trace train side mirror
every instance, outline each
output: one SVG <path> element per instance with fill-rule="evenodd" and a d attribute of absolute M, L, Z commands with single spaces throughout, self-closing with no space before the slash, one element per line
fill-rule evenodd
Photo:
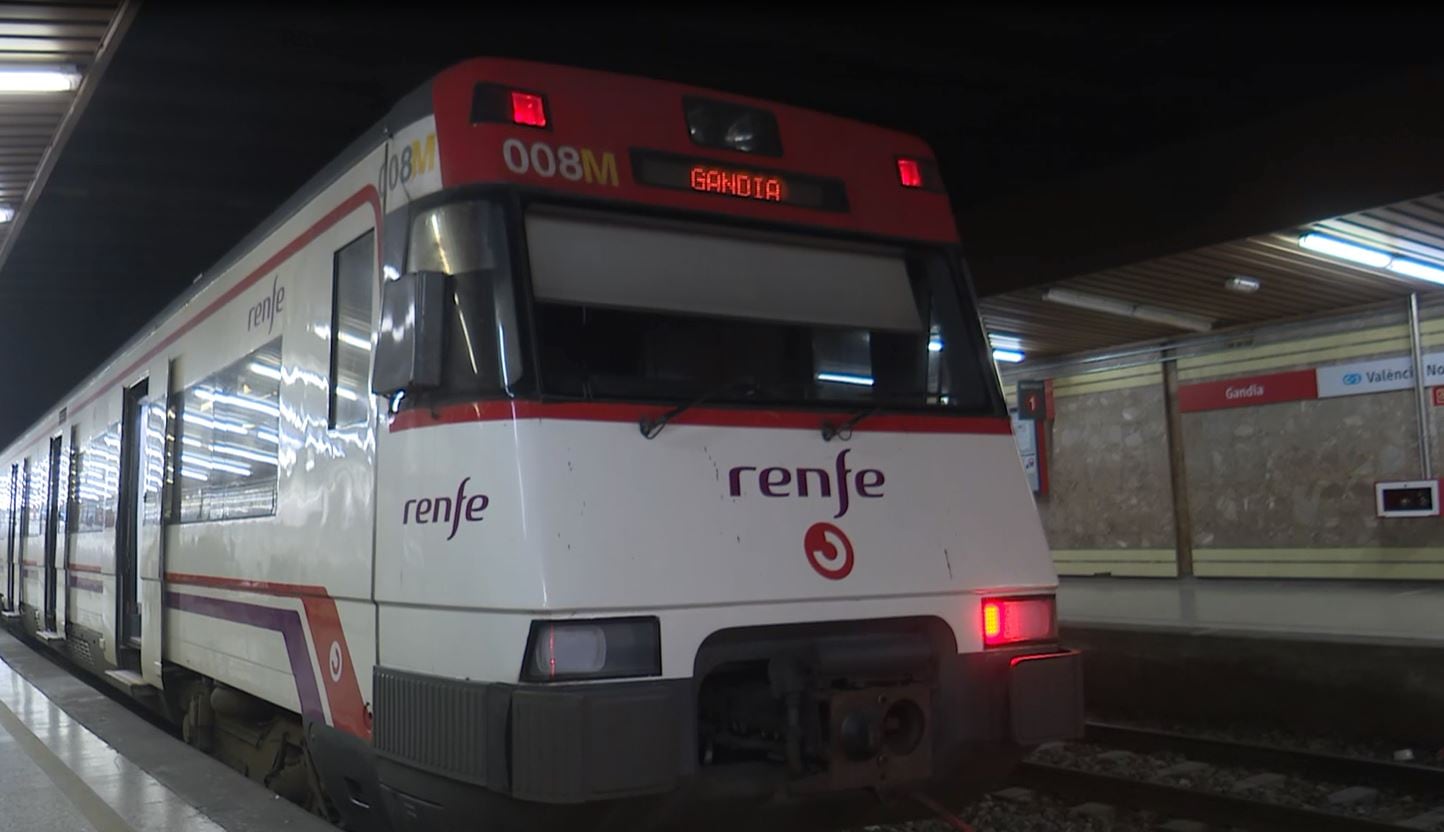
<path fill-rule="evenodd" d="M 389 398 L 402 391 L 411 394 L 440 386 L 441 382 L 447 275 L 440 272 L 423 271 L 407 273 L 396 279 L 382 282 L 381 317 L 373 377 L 373 392 Z"/>

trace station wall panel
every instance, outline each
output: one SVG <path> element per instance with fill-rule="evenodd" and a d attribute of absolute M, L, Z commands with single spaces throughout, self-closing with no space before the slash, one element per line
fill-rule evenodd
<path fill-rule="evenodd" d="M 1412 390 L 1183 414 L 1183 438 L 1194 546 L 1199 549 L 1330 548 L 1444 546 L 1444 526 L 1437 522 L 1402 522 L 1374 517 L 1374 483 L 1381 479 L 1408 479 L 1417 475 L 1418 446 Z"/>
<path fill-rule="evenodd" d="M 1054 380 L 1054 415 L 1047 434 L 1050 492 L 1038 498 L 1038 507 L 1061 574 L 1174 575 L 1174 531 L 1161 371 L 1157 366 L 1100 372 Z"/>

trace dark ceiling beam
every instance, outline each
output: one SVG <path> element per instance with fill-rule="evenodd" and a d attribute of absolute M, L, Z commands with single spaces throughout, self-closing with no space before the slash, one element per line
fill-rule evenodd
<path fill-rule="evenodd" d="M 1040 191 L 1020 194 L 967 209 L 958 216 L 966 253 L 981 295 L 1011 291 L 1302 224 L 1444 190 L 1444 106 L 1444 66 L 1418 67 L 1388 82 L 1363 86 L 1248 125 L 1172 145 L 1129 162 L 1085 173 Z"/>

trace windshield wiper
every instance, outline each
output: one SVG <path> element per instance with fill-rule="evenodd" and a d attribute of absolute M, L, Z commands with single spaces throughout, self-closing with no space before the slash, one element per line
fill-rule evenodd
<path fill-rule="evenodd" d="M 654 439 L 672 419 L 684 412 L 712 398 L 739 388 L 743 395 L 750 397 L 756 393 L 756 384 L 750 381 L 740 380 L 732 380 L 706 391 L 692 400 L 677 406 L 653 419 L 643 417 L 639 422 L 640 433 L 648 440 Z"/>
<path fill-rule="evenodd" d="M 821 433 L 824 441 L 830 441 L 834 438 L 840 438 L 844 441 L 850 440 L 853 428 L 863 420 L 874 415 L 889 405 L 889 402 L 881 401 L 851 412 L 850 416 L 837 424 L 824 420 L 821 425 Z M 902 399 L 938 395 L 933 391 L 924 390 L 905 393 L 895 393 L 889 398 Z"/>
<path fill-rule="evenodd" d="M 881 409 L 882 405 L 878 404 L 854 412 L 851 416 L 836 425 L 826 420 L 822 422 L 821 431 L 824 441 L 830 441 L 834 438 L 839 437 L 846 441 L 851 438 L 852 428 L 861 421 L 875 414 Z"/>

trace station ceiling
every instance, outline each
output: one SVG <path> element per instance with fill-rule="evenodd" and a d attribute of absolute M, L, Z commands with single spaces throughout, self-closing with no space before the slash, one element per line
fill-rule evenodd
<path fill-rule="evenodd" d="M 0 369 L 8 389 L 25 391 L 0 412 L 0 445 L 46 409 L 398 99 L 439 69 L 466 57 L 489 53 L 663 77 L 838 113 L 920 134 L 936 149 L 981 292 L 990 296 L 1274 231 L 1295 223 L 1444 191 L 1444 111 L 1418 102 L 1444 100 L 1444 81 L 1436 74 L 1438 13 L 1397 10 L 1364 16 L 1350 11 L 1245 9 L 1223 13 L 1056 6 L 979 9 L 897 5 L 827 12 L 733 5 L 728 10 L 551 6 L 515 9 L 483 4 L 194 2 L 147 0 L 133 16 L 0 269 Z M 96 14 L 113 3 L 9 4 L 29 11 L 47 5 Z"/>
<path fill-rule="evenodd" d="M 26 219 L 26 207 L 38 194 L 94 88 L 131 17 L 128 10 L 122 15 L 120 1 L 79 3 L 58 2 L 0 3 L 0 65 L 9 77 L 18 72 L 21 93 L 0 96 L 0 220 L 0 262 Z"/>
<path fill-rule="evenodd" d="M 1178 313 L 1201 320 L 1185 320 L 1185 324 L 1206 324 L 1212 331 L 1341 310 L 1406 298 L 1412 292 L 1428 293 L 1444 291 L 1444 285 L 1307 249 L 1299 244 L 1304 233 L 1315 232 L 1374 251 L 1386 252 L 1444 269 L 1444 194 L 1436 194 L 1300 225 L 1089 273 L 1053 283 L 989 296 L 981 301 L 983 317 L 990 331 L 1020 336 L 1024 352 L 1036 357 L 1076 353 L 1194 334 L 1187 326 L 1158 323 L 1118 313 L 1092 310 L 1048 299 L 1048 291 L 1061 289 L 1089 303 L 1096 299 Z M 1244 293 L 1227 288 L 1234 277 L 1256 280 L 1257 289 Z"/>

